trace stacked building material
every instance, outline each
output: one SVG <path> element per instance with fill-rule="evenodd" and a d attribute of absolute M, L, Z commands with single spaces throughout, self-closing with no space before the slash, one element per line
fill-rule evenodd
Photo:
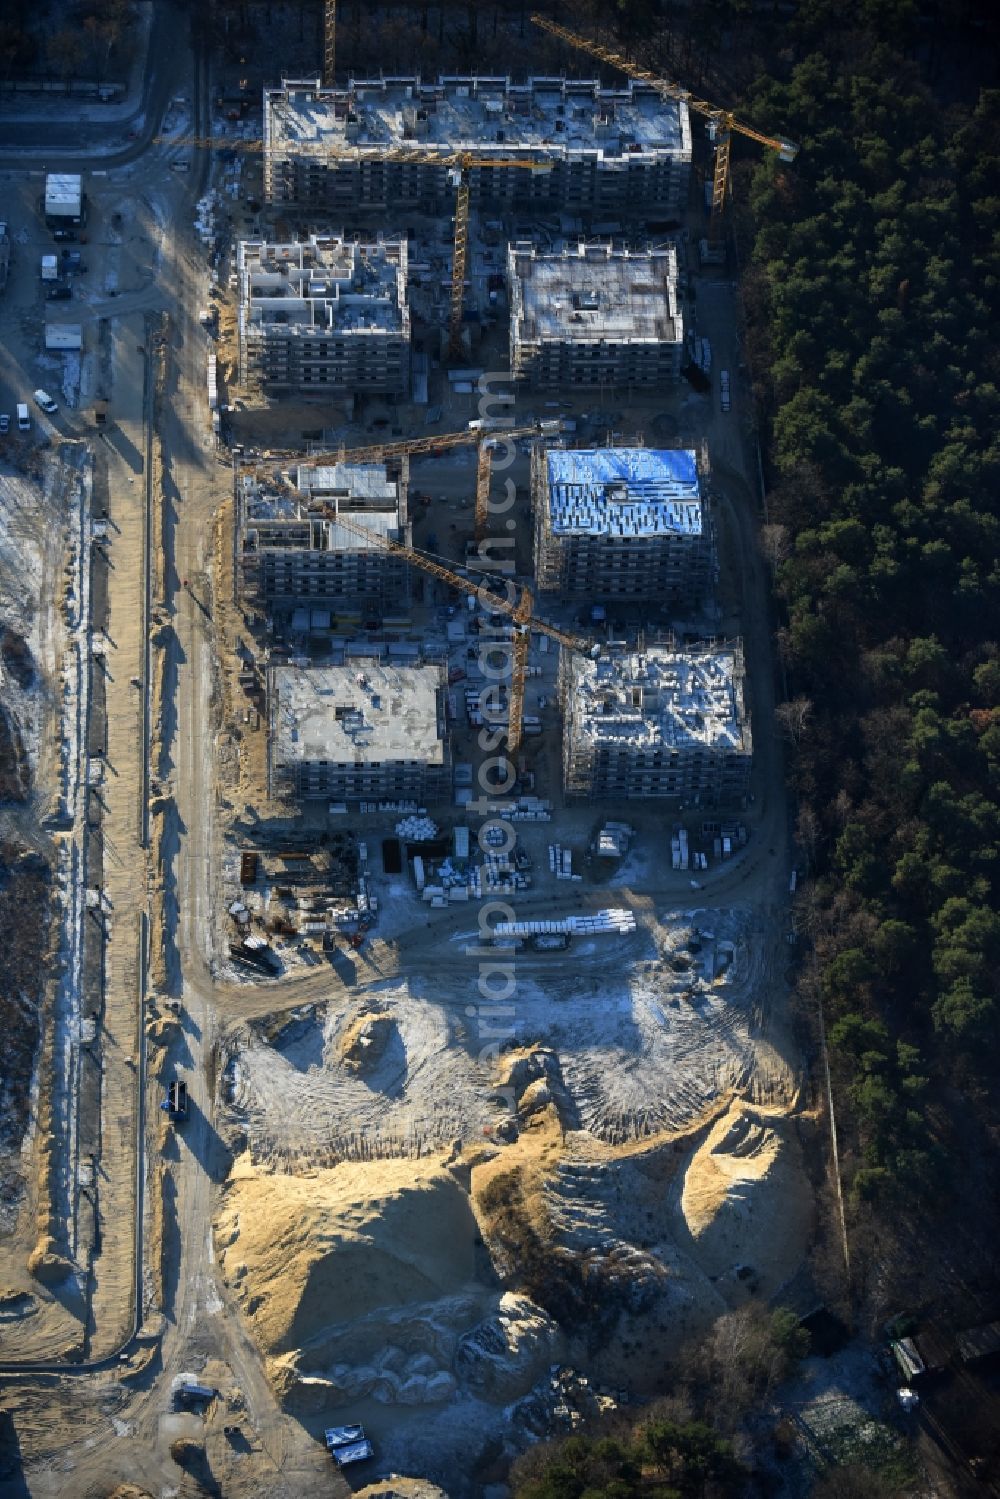
<path fill-rule="evenodd" d="M 421 842 L 432 841 L 437 837 L 439 830 L 438 826 L 433 820 L 426 816 L 413 815 L 403 819 L 395 825 L 395 833 L 399 838 L 412 842 Z"/>
<path fill-rule="evenodd" d="M 497 923 L 493 930 L 495 937 L 518 937 L 544 934 L 567 933 L 573 935 L 626 934 L 636 929 L 635 913 L 623 908 L 607 908 L 596 912 L 583 915 L 570 916 L 559 920 L 539 921 L 526 920 Z"/>

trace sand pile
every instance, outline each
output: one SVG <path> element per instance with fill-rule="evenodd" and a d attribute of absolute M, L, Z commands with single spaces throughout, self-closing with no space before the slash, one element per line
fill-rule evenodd
<path fill-rule="evenodd" d="M 363 1074 L 382 1058 L 391 1040 L 397 1035 L 397 1027 L 391 1016 L 383 1014 L 362 1014 L 340 1036 L 338 1048 L 343 1064 L 355 1074 Z"/>
<path fill-rule="evenodd" d="M 375 1483 L 355 1491 L 355 1499 L 449 1499 L 444 1490 L 423 1479 L 396 1476 L 390 1479 Z"/>
<path fill-rule="evenodd" d="M 283 1398 L 297 1409 L 324 1410 L 369 1397 L 383 1403 L 428 1404 L 452 1399 L 458 1387 L 452 1367 L 459 1342 L 496 1300 L 475 1277 L 475 1252 L 478 1230 L 466 1191 L 441 1158 L 348 1163 L 300 1177 L 264 1174 L 242 1159 L 235 1167 L 216 1229 L 216 1241 L 227 1281 L 234 1286 L 269 1364 L 270 1375 Z"/>
<path fill-rule="evenodd" d="M 792 1122 L 787 1117 L 735 1102 L 716 1123 L 689 1161 L 682 1185 L 680 1207 L 699 1266 L 711 1277 L 751 1269 L 760 1290 L 781 1284 L 802 1259 L 811 1223 L 811 1202 Z"/>
<path fill-rule="evenodd" d="M 263 1351 L 276 1355 L 304 1347 L 322 1327 L 363 1318 L 375 1311 L 431 1300 L 458 1290 L 473 1278 L 473 1255 L 476 1226 L 464 1190 L 438 1160 L 387 1160 L 374 1163 L 347 1163 L 302 1177 L 263 1174 L 239 1162 L 233 1173 L 215 1235 L 229 1281 L 237 1283 Z"/>

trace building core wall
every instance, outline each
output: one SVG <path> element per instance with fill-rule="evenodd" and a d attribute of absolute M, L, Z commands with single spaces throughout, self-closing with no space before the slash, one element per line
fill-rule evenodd
<path fill-rule="evenodd" d="M 243 241 L 238 245 L 240 373 L 243 384 L 258 382 L 274 392 L 323 389 L 406 395 L 410 386 L 410 317 L 407 301 L 407 246 L 405 241 L 364 244 L 313 235 L 308 241 L 273 244 L 261 241 Z"/>
<path fill-rule="evenodd" d="M 528 243 L 508 247 L 511 370 L 515 376 L 538 389 L 633 386 L 648 389 L 678 380 L 684 349 L 684 324 L 679 302 L 676 249 L 672 244 L 656 250 L 636 251 L 583 243 L 559 252 L 540 251 Z"/>
<path fill-rule="evenodd" d="M 596 663 L 567 653 L 562 660 L 560 689 L 564 721 L 563 744 L 564 793 L 570 800 L 657 800 L 677 808 L 737 808 L 746 803 L 753 755 L 750 724 L 745 702 L 743 653 L 740 641 L 717 647 L 707 645 L 682 651 L 659 645 L 640 653 L 614 647 Z"/>
<path fill-rule="evenodd" d="M 404 458 L 397 474 L 389 476 L 385 465 L 335 465 L 313 468 L 302 465 L 279 487 L 239 473 L 236 482 L 236 548 L 241 591 L 248 604 L 279 615 L 303 605 L 321 605 L 335 611 L 355 607 L 370 615 L 398 614 L 410 601 L 411 569 L 401 556 L 389 552 L 338 524 L 339 513 L 378 536 L 409 546 L 413 541 L 407 501 L 408 463 Z"/>
<path fill-rule="evenodd" d="M 619 89 L 603 88 L 595 81 L 535 78 L 516 86 L 508 78 L 443 77 L 432 83 L 416 76 L 352 81 L 346 89 L 323 88 L 318 80 L 290 80 L 264 91 L 264 192 L 269 204 L 321 206 L 339 212 L 409 208 L 439 213 L 454 208 L 455 189 L 448 166 L 430 161 L 386 160 L 384 150 L 425 155 L 461 151 L 495 161 L 523 159 L 544 164 L 543 172 L 508 166 L 471 166 L 470 202 L 493 209 L 543 207 L 595 218 L 675 216 L 687 202 L 691 160 L 691 134 L 688 108 L 683 102 L 664 100 L 653 87 L 633 80 Z"/>

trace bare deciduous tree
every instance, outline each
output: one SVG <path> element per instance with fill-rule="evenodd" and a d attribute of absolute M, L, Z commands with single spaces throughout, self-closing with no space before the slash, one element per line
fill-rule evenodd
<path fill-rule="evenodd" d="M 68 92 L 73 77 L 81 69 L 83 58 L 83 46 L 78 31 L 63 29 L 53 34 L 48 43 L 48 54 L 52 67 L 65 81 Z"/>
<path fill-rule="evenodd" d="M 810 865 L 814 862 L 821 831 L 820 821 L 812 806 L 804 805 L 799 808 L 796 823 L 796 841 L 803 851 Z"/>
<path fill-rule="evenodd" d="M 813 710 L 812 701 L 804 696 L 799 696 L 787 702 L 778 704 L 775 709 L 775 718 L 783 734 L 793 743 L 799 743 L 808 726 Z"/>
<path fill-rule="evenodd" d="M 779 523 L 768 523 L 761 527 L 759 535 L 760 550 L 772 573 L 786 559 L 790 550 L 790 541 L 788 527 Z"/>

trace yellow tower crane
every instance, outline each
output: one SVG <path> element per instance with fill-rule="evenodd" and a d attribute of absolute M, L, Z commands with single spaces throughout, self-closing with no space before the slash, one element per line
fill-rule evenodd
<path fill-rule="evenodd" d="M 593 657 L 600 650 L 592 641 L 573 635 L 535 616 L 533 594 L 528 586 L 520 585 L 516 599 L 509 598 L 510 589 L 505 595 L 490 593 L 489 600 L 491 609 L 510 617 L 513 627 L 511 677 L 506 738 L 508 760 L 513 760 L 522 740 L 524 695 L 531 630 L 538 631 L 573 651 Z M 356 535 L 371 545 L 389 553 L 401 555 L 409 563 L 461 592 L 474 596 L 480 595 L 481 585 L 417 550 L 373 531 L 342 514 L 336 506 L 326 506 L 327 514 L 346 530 Z"/>
<path fill-rule="evenodd" d="M 543 158 L 499 156 L 472 151 L 438 151 L 417 147 L 375 147 L 340 148 L 319 142 L 299 142 L 295 148 L 296 154 L 320 156 L 324 161 L 384 161 L 445 168 L 456 191 L 449 325 L 449 353 L 454 358 L 461 353 L 461 340 L 465 277 L 467 263 L 471 176 L 472 170 L 521 170 L 544 173 L 552 170 L 552 162 Z M 157 137 L 151 142 L 168 146 L 260 152 L 264 150 L 263 140 L 205 136 Z"/>
<path fill-rule="evenodd" d="M 324 0 L 324 51 L 322 76 L 324 85 L 329 88 L 334 87 L 336 55 L 336 0 Z"/>
<path fill-rule="evenodd" d="M 799 146 L 786 138 L 769 136 L 740 120 L 730 111 L 700 98 L 689 91 L 642 68 L 621 54 L 574 32 L 538 13 L 531 16 L 534 23 L 566 43 L 618 69 L 632 79 L 650 84 L 665 98 L 686 103 L 688 108 L 706 117 L 709 122 L 710 139 L 715 143 L 715 153 L 711 221 L 713 236 L 717 234 L 728 191 L 731 138 L 734 131 L 777 153 L 782 161 L 790 162 L 796 158 Z"/>
<path fill-rule="evenodd" d="M 337 449 L 300 457 L 287 452 L 272 452 L 274 458 L 293 458 L 299 467 L 316 467 L 332 463 L 369 464 L 421 453 L 431 453 L 460 446 L 478 445 L 477 477 L 475 505 L 475 535 L 477 542 L 485 535 L 487 526 L 493 451 L 499 442 L 540 435 L 543 430 L 542 423 L 529 426 L 496 429 L 486 435 L 480 430 L 468 429 L 458 432 L 382 443 L 351 449 L 342 446 Z M 262 460 L 244 460 L 236 465 L 238 472 L 253 472 L 260 476 L 264 473 Z"/>

